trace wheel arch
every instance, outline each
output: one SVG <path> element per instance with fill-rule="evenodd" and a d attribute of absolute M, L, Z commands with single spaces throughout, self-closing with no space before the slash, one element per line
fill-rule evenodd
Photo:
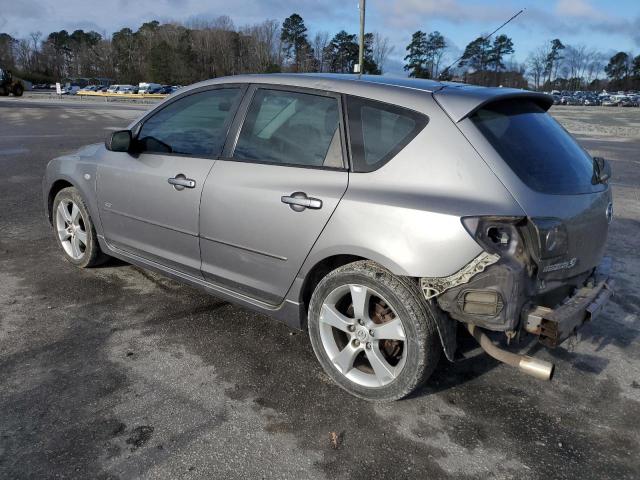
<path fill-rule="evenodd" d="M 299 294 L 299 299 L 302 310 L 301 321 L 301 325 L 306 329 L 307 321 L 307 317 L 309 305 L 313 292 L 318 284 L 327 274 L 336 269 L 347 264 L 361 260 L 369 260 L 360 256 L 349 254 L 334 254 L 319 260 L 309 269 L 306 272 Z"/>
<path fill-rule="evenodd" d="M 411 283 L 415 281 L 416 289 L 417 285 L 416 278 L 407 276 L 394 270 L 394 263 L 390 261 L 382 263 L 376 259 L 353 254 L 333 254 L 316 261 L 313 266 L 306 270 L 299 293 L 300 317 L 300 327 L 306 330 L 309 305 L 313 292 L 322 278 L 332 271 L 347 264 L 363 260 L 372 262 Z M 449 361 L 453 362 L 457 345 L 457 322 L 440 309 L 436 303 L 432 307 L 438 335 L 446 357 Z"/>
<path fill-rule="evenodd" d="M 75 186 L 72 183 L 65 179 L 59 179 L 54 181 L 49 189 L 47 196 L 47 216 L 50 224 L 53 222 L 53 214 L 52 216 L 53 203 L 56 196 L 62 189 Z"/>

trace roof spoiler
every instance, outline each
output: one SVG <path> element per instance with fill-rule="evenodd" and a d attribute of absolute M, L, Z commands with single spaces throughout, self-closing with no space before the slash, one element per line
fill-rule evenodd
<path fill-rule="evenodd" d="M 553 105 L 553 97 L 547 94 L 523 90 L 507 88 L 495 88 L 479 87 L 463 85 L 458 86 L 446 85 L 444 88 L 433 93 L 434 98 L 453 121 L 457 123 L 470 116 L 478 110 L 488 104 L 497 101 L 511 99 L 524 99 L 532 101 L 537 104 L 546 111 Z"/>

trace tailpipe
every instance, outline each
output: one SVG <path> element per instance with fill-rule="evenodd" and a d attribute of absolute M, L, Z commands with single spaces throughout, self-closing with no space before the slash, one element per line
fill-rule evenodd
<path fill-rule="evenodd" d="M 466 324 L 470 333 L 476 340 L 484 351 L 493 358 L 511 366 L 518 368 L 525 373 L 541 380 L 551 380 L 555 366 L 552 363 L 524 355 L 516 354 L 502 349 L 498 347 L 476 326 L 472 324 Z"/>

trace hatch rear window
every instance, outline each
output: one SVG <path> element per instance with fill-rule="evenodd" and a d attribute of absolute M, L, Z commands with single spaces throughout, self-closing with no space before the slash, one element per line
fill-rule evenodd
<path fill-rule="evenodd" d="M 473 122 L 492 145 L 497 152 L 523 182 L 536 191 L 553 194 L 575 194 L 595 192 L 606 188 L 601 184 L 594 184 L 593 160 L 587 152 L 579 146 L 570 134 L 542 108 L 532 101 L 520 101 L 506 100 L 492 103 L 477 111 L 471 118 Z"/>

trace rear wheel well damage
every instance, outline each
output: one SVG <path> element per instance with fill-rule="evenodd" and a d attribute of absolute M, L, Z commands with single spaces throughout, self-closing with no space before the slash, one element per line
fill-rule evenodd
<path fill-rule="evenodd" d="M 301 291 L 302 316 L 301 321 L 302 326 L 306 329 L 308 310 L 312 294 L 322 278 L 332 271 L 347 264 L 357 261 L 367 259 L 353 255 L 336 255 L 326 258 L 317 263 L 306 275 Z"/>
<path fill-rule="evenodd" d="M 48 195 L 47 211 L 49 222 L 52 223 L 53 219 L 53 214 L 52 209 L 54 200 L 57 194 L 64 188 L 73 187 L 73 184 L 65 180 L 58 180 L 53 183 L 50 189 Z"/>
<path fill-rule="evenodd" d="M 431 304 L 431 310 L 434 314 L 434 319 L 444 352 L 448 360 L 453 362 L 456 349 L 457 326 L 457 322 L 444 312 L 434 300 L 429 300 L 425 299 L 420 288 L 420 279 L 414 277 L 402 276 L 396 276 L 415 293 L 416 297 L 427 303 Z M 369 259 L 353 255 L 336 255 L 327 258 L 317 263 L 306 275 L 301 292 L 301 328 L 307 329 L 307 316 L 311 297 L 320 280 L 332 271 L 343 266 L 354 262 Z"/>

